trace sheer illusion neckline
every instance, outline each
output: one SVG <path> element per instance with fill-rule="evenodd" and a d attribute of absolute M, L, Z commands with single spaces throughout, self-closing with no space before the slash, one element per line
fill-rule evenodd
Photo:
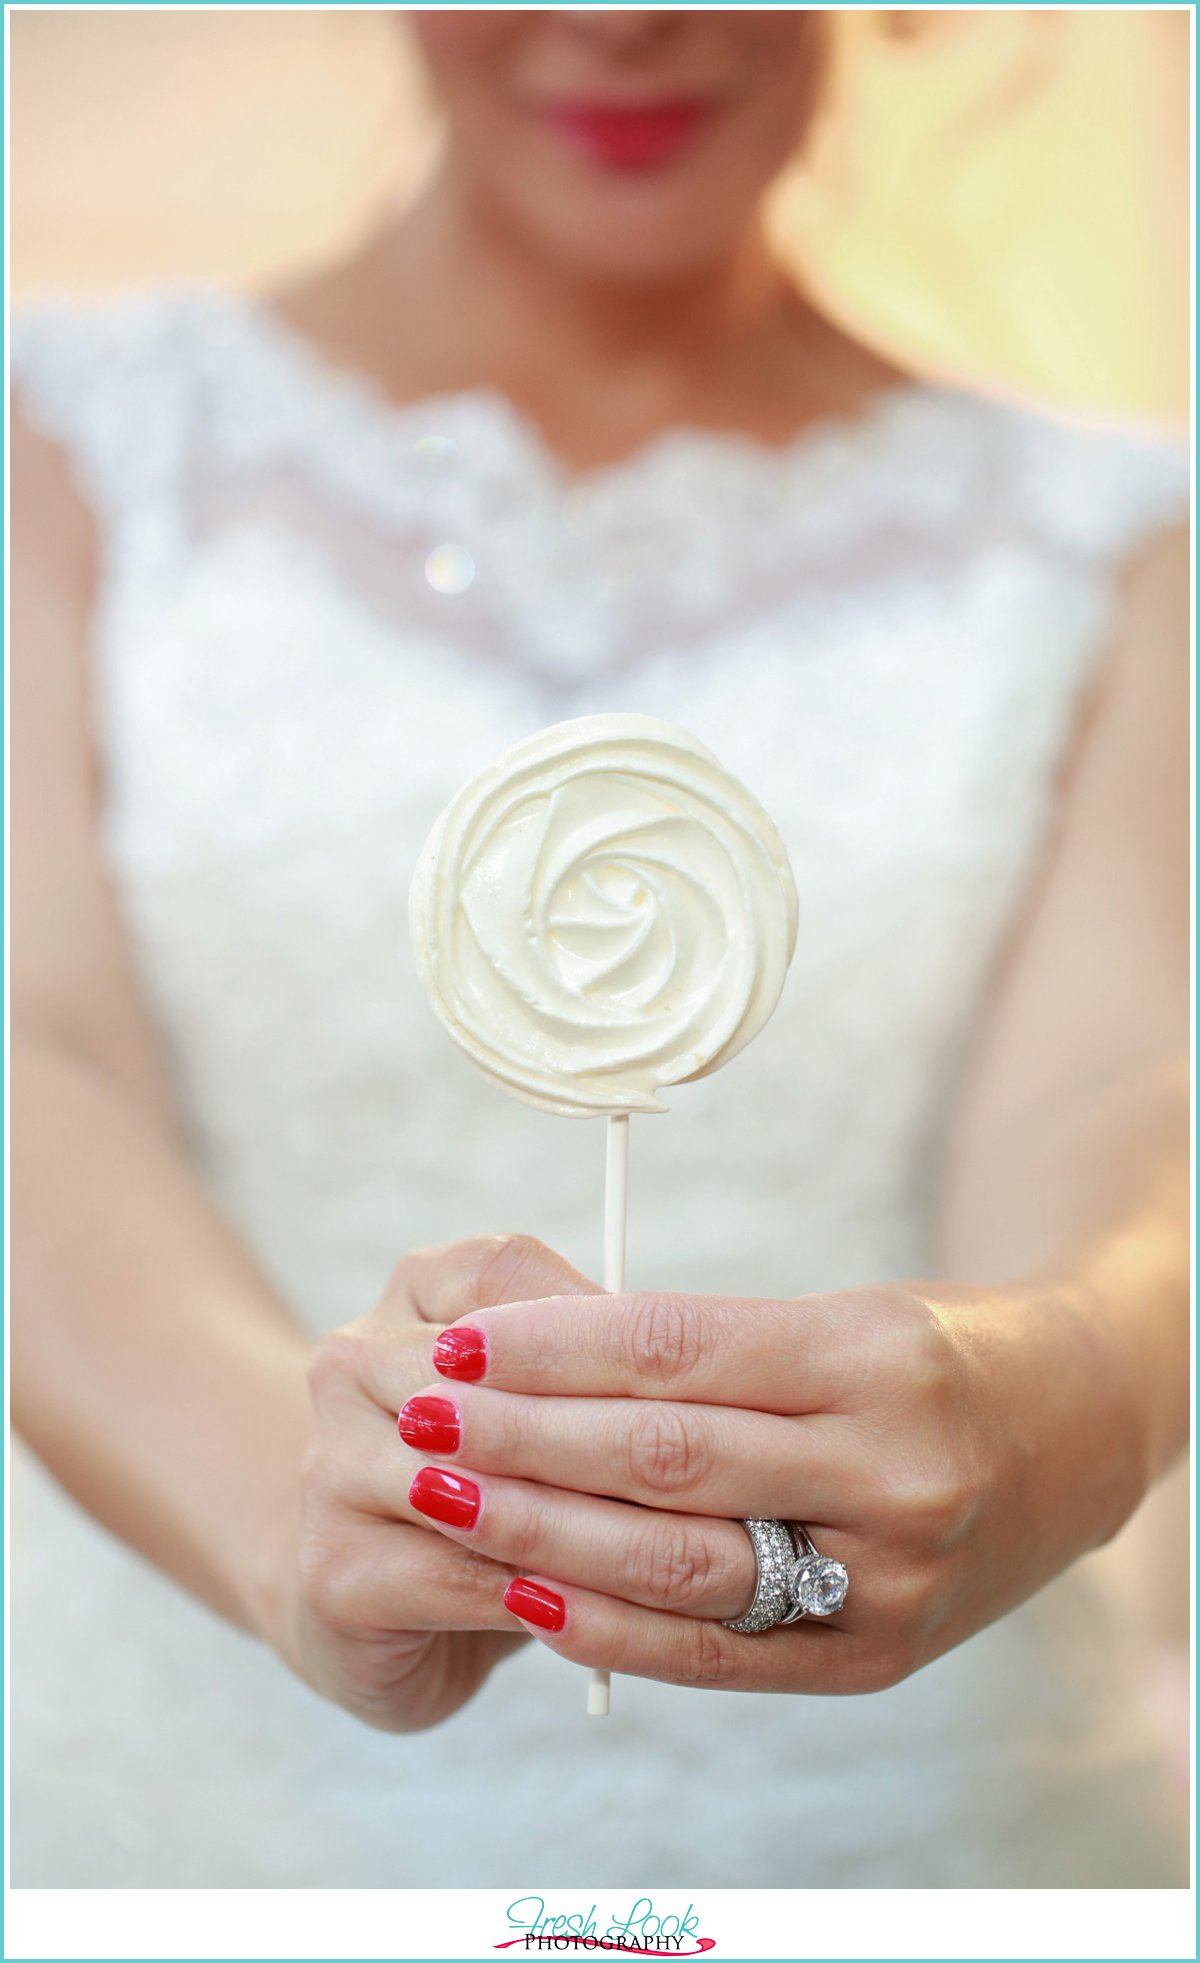
<path fill-rule="evenodd" d="M 664 429 L 621 458 L 577 473 L 557 454 L 537 423 L 498 388 L 479 385 L 400 400 L 368 371 L 339 361 L 251 290 L 211 287 L 180 301 L 177 330 L 198 352 L 206 375 L 204 445 L 214 468 L 247 485 L 256 472 L 269 489 L 284 468 L 387 539 L 420 548 L 423 586 L 454 596 L 459 617 L 518 625 L 523 666 L 557 683 L 612 673 L 648 647 L 715 633 L 720 623 L 797 591 L 832 590 L 870 564 L 893 563 L 910 540 L 942 541 L 978 503 L 981 461 L 978 400 L 944 384 L 906 377 L 873 395 L 854 418 L 824 414 L 776 446 L 740 430 L 684 424 Z"/>
<path fill-rule="evenodd" d="M 856 455 L 873 462 L 894 436 L 907 437 L 932 406 L 952 404 L 957 392 L 945 383 L 907 375 L 874 391 L 857 412 L 822 411 L 777 444 L 735 427 L 682 422 L 666 426 L 611 461 L 584 467 L 573 465 L 554 447 L 535 417 L 494 384 L 478 384 L 430 392 L 411 398 L 396 397 L 370 370 L 340 359 L 280 313 L 265 295 L 248 289 L 227 289 L 218 296 L 245 334 L 294 379 L 309 402 L 320 402 L 323 421 L 340 414 L 351 424 L 369 426 L 377 441 L 394 443 L 407 451 L 415 444 L 437 446 L 440 422 L 448 447 L 468 428 L 475 438 L 484 427 L 495 445 L 547 488 L 586 500 L 693 466 L 723 465 L 739 475 L 748 473 L 774 480 L 789 477 L 800 467 L 828 460 L 844 464 Z"/>

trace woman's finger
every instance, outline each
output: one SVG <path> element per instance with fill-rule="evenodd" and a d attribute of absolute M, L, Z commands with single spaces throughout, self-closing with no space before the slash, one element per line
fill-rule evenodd
<path fill-rule="evenodd" d="M 847 1694 L 881 1687 L 880 1646 L 862 1635 L 811 1619 L 752 1636 L 725 1629 L 720 1622 L 659 1613 L 574 1586 L 557 1583 L 553 1577 L 538 1573 L 518 1576 L 507 1588 L 504 1602 L 510 1614 L 554 1652 L 582 1666 L 708 1689 L 782 1691 L 815 1694 Z"/>
<path fill-rule="evenodd" d="M 424 1464 L 417 1469 L 407 1491 L 408 1507 L 447 1535 L 514 1569 L 530 1569 L 666 1612 L 724 1619 L 736 1618 L 748 1608 L 755 1594 L 756 1564 L 750 1540 L 739 1521 L 666 1513 L 511 1479 L 469 1474 L 443 1465 Z"/>
<path fill-rule="evenodd" d="M 474 1549 L 454 1544 L 450 1539 L 411 1525 L 339 1515 L 339 1531 L 323 1539 L 305 1563 L 306 1598 L 328 1627 L 353 1631 L 436 1631 L 512 1628 L 503 1607 L 503 1594 L 515 1571 Z"/>
<path fill-rule="evenodd" d="M 433 1352 L 436 1369 L 451 1380 L 482 1381 L 495 1388 L 522 1392 L 668 1399 L 678 1402 L 736 1405 L 781 1415 L 836 1409 L 856 1352 L 856 1323 L 867 1315 L 866 1297 L 813 1295 L 793 1301 L 744 1300 L 657 1293 L 521 1300 L 477 1310 L 440 1334 Z"/>
<path fill-rule="evenodd" d="M 551 1249 L 529 1236 L 511 1234 L 477 1237 L 444 1246 L 419 1249 L 408 1254 L 395 1270 L 388 1288 L 402 1294 L 425 1321 L 445 1324 L 492 1305 L 534 1299 L 546 1295 L 570 1299 L 598 1292 L 597 1286 Z"/>
<path fill-rule="evenodd" d="M 403 1441 L 424 1456 L 452 1460 L 463 1469 L 528 1479 L 559 1488 L 637 1502 L 644 1506 L 730 1518 L 783 1517 L 818 1523 L 833 1520 L 853 1528 L 865 1501 L 863 1454 L 851 1425 L 839 1417 L 822 1415 L 799 1419 L 720 1407 L 608 1398 L 527 1397 L 475 1386 L 441 1384 L 410 1398 L 398 1416 Z"/>
<path fill-rule="evenodd" d="M 392 1436 L 396 1413 L 407 1399 L 430 1381 L 434 1331 L 418 1320 L 398 1330 L 374 1314 L 330 1333 L 314 1345 L 307 1372 L 316 1409 L 342 1429 L 366 1411 L 379 1421 L 384 1434 Z"/>
<path fill-rule="evenodd" d="M 452 1321 L 474 1308 L 552 1290 L 558 1300 L 582 1298 L 595 1286 L 544 1244 L 520 1235 L 499 1235 L 414 1251 L 397 1265 L 378 1304 L 369 1315 L 334 1332 L 317 1346 L 314 1363 L 317 1381 L 333 1391 L 361 1389 L 394 1416 L 404 1401 L 435 1372 L 432 1356 L 437 1324 Z M 469 1330 L 456 1340 L 452 1331 L 443 1331 L 456 1350 L 459 1373 L 469 1378 L 475 1340 Z"/>

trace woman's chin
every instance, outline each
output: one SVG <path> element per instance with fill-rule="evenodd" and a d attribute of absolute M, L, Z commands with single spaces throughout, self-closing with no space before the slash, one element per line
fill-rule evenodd
<path fill-rule="evenodd" d="M 568 225 L 542 222 L 536 229 L 546 256 L 552 264 L 581 278 L 630 287 L 664 285 L 699 277 L 725 263 L 737 244 L 736 236 L 715 235 L 712 226 L 688 223 L 686 217 L 664 216 L 658 211 L 637 211 L 635 199 L 623 200 L 618 210 L 606 198 Z"/>

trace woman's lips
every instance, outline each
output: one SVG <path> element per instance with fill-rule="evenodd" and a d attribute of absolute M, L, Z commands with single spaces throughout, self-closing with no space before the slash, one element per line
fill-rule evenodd
<path fill-rule="evenodd" d="M 692 142 L 715 112 L 715 103 L 700 97 L 677 97 L 626 105 L 584 100 L 559 101 L 543 111 L 547 121 L 574 145 L 604 167 L 614 169 L 645 169 L 670 163 Z"/>

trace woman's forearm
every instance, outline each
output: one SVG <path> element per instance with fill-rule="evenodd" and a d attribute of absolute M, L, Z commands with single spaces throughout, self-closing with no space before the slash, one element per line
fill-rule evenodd
<path fill-rule="evenodd" d="M 1170 1059 L 1123 1072 L 1080 1092 L 1054 1112 L 1030 1112 L 1000 1138 L 974 1139 L 952 1168 L 944 1220 L 943 1257 L 947 1272 L 983 1281 L 1064 1282 L 1074 1291 L 1081 1315 L 1104 1349 L 1131 1426 L 1123 1445 L 1140 1458 L 1139 1482 L 1143 1492 L 1185 1447 L 1189 1433 L 1189 1093 L 1186 1060 Z"/>
<path fill-rule="evenodd" d="M 91 1061 L 42 1036 L 16 1031 L 12 1050 L 14 1230 L 12 1372 L 14 1422 L 54 1475 L 95 1517 L 230 1620 L 255 1627 L 266 1547 L 294 1499 L 297 1469 L 310 1418 L 306 1341 L 250 1257 L 212 1206 L 161 1124 Z"/>

